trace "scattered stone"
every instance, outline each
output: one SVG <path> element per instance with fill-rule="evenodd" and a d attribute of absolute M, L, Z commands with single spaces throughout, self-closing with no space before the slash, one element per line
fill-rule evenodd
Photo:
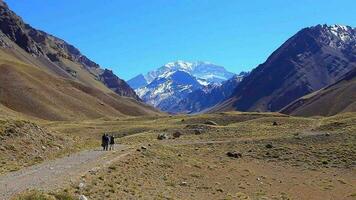
<path fill-rule="evenodd" d="M 275 120 L 273 123 L 273 126 L 277 126 L 278 124 Z"/>
<path fill-rule="evenodd" d="M 184 181 L 179 184 L 181 186 L 188 186 L 188 183 Z"/>
<path fill-rule="evenodd" d="M 208 121 L 204 123 L 207 125 L 212 125 L 217 126 L 218 124 L 216 122 L 212 121 Z"/>
<path fill-rule="evenodd" d="M 79 183 L 79 188 L 83 188 L 85 186 L 84 183 L 80 182 L 82 183 Z"/>
<path fill-rule="evenodd" d="M 232 152 L 230 151 L 225 154 L 229 157 L 237 158 L 241 158 L 242 156 L 242 154 L 238 152 Z"/>
<path fill-rule="evenodd" d="M 223 193 L 224 191 L 224 190 L 220 188 L 215 191 Z"/>
<path fill-rule="evenodd" d="M 330 136 L 330 133 L 326 133 L 325 136 Z"/>
<path fill-rule="evenodd" d="M 203 133 L 202 132 L 200 129 L 194 129 L 194 133 L 195 135 L 199 135 Z"/>
<path fill-rule="evenodd" d="M 46 147 L 44 146 L 40 147 L 43 149 L 41 150 L 46 150 Z"/>
<path fill-rule="evenodd" d="M 79 198 L 79 200 L 88 200 L 88 198 L 86 196 L 82 195 L 80 195 Z"/>
<path fill-rule="evenodd" d="M 181 132 L 177 131 L 173 133 L 173 138 L 178 138 L 183 134 Z"/>
<path fill-rule="evenodd" d="M 143 150 L 147 150 L 147 147 L 143 146 L 141 146 L 142 151 Z"/>
<path fill-rule="evenodd" d="M 164 133 L 162 133 L 158 135 L 157 138 L 159 140 L 161 140 L 168 139 L 167 135 Z"/>
<path fill-rule="evenodd" d="M 303 138 L 299 136 L 297 136 L 293 137 L 297 140 L 301 140 Z"/>
<path fill-rule="evenodd" d="M 266 146 L 264 147 L 271 149 L 269 148 L 273 148 L 273 145 L 271 144 L 266 144 Z"/>

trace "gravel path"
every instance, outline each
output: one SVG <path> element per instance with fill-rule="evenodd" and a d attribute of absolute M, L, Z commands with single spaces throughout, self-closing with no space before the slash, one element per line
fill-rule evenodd
<path fill-rule="evenodd" d="M 92 171 L 99 169 L 100 167 L 104 167 L 117 160 L 127 155 L 131 152 L 128 146 L 120 145 L 115 147 L 115 151 L 106 152 L 98 149 L 94 150 L 89 150 L 74 154 L 69 156 L 46 162 L 26 168 L 0 176 L 0 199 L 5 200 L 10 199 L 12 196 L 28 189 L 52 190 L 58 188 L 74 181 L 86 173 Z"/>

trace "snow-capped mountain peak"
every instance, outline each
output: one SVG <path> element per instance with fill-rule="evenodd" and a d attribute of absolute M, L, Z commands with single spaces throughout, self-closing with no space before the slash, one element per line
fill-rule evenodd
<path fill-rule="evenodd" d="M 224 67 L 207 62 L 200 61 L 196 62 L 180 61 L 170 62 L 162 66 L 155 70 L 151 71 L 144 75 L 140 75 L 128 81 L 128 82 L 135 90 L 141 99 L 150 104 L 164 111 L 170 111 L 170 108 L 190 93 L 198 89 L 201 89 L 209 85 L 221 85 L 221 83 L 232 78 L 234 74 L 227 71 Z"/>

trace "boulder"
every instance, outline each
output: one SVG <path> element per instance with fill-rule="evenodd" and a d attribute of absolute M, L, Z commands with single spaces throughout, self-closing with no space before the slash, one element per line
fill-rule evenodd
<path fill-rule="evenodd" d="M 199 135 L 202 134 L 202 130 L 198 129 L 194 129 L 194 133 L 195 135 Z"/>
<path fill-rule="evenodd" d="M 177 131 L 173 133 L 173 138 L 178 138 L 183 134 L 179 131 Z"/>
<path fill-rule="evenodd" d="M 160 133 L 157 137 L 158 140 L 161 140 L 168 139 L 167 135 L 163 133 Z"/>
<path fill-rule="evenodd" d="M 207 125 L 211 125 L 216 126 L 218 125 L 216 122 L 212 121 L 208 121 L 204 123 Z"/>
<path fill-rule="evenodd" d="M 232 151 L 230 151 L 225 154 L 229 157 L 236 158 L 241 158 L 242 156 L 242 154 L 238 152 Z"/>
<path fill-rule="evenodd" d="M 88 198 L 86 196 L 82 195 L 80 195 L 79 198 L 79 200 L 88 200 Z"/>

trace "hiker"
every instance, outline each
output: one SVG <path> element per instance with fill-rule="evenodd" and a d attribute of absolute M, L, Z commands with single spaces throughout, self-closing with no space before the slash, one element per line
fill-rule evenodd
<path fill-rule="evenodd" d="M 115 140 L 114 136 L 112 134 L 110 137 L 110 145 L 109 150 L 114 150 Z"/>
<path fill-rule="evenodd" d="M 102 142 L 101 146 L 103 147 L 103 151 L 105 151 L 106 143 L 107 138 L 106 140 L 106 136 L 105 132 L 102 136 Z"/>
<path fill-rule="evenodd" d="M 110 138 L 108 134 L 106 133 L 105 132 L 102 136 L 102 143 L 103 151 L 108 151 L 109 144 L 110 142 Z"/>
<path fill-rule="evenodd" d="M 110 136 L 107 134 L 105 134 L 105 150 L 108 151 L 109 150 Z"/>

